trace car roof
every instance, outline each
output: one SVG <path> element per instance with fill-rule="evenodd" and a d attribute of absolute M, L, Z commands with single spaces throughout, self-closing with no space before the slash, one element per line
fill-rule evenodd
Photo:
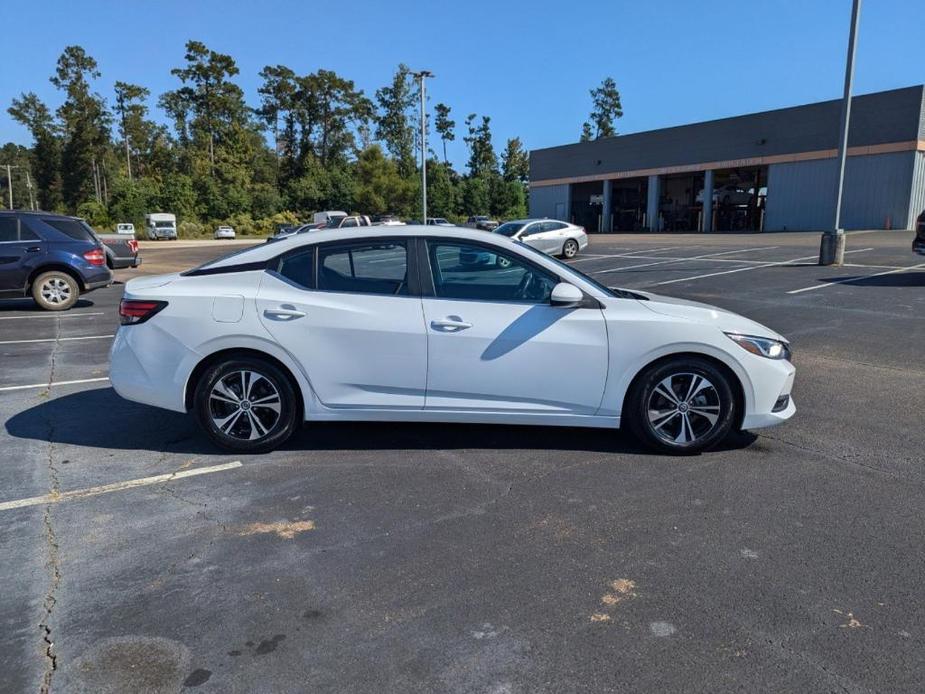
<path fill-rule="evenodd" d="M 13 209 L 11 210 L 0 210 L 0 214 L 7 215 L 17 214 L 18 215 L 23 215 L 47 217 L 63 219 L 78 220 L 82 218 L 64 214 L 51 212 L 24 210 Z"/>
<path fill-rule="evenodd" d="M 401 238 L 406 236 L 435 237 L 487 242 L 500 245 L 515 244 L 506 237 L 468 228 L 425 225 L 405 225 L 399 230 L 393 226 L 366 226 L 362 227 L 318 230 L 309 234 L 294 234 L 283 238 L 273 243 L 263 244 L 208 263 L 202 266 L 212 268 L 264 261 L 296 248 L 332 241 L 345 241 L 369 239 Z"/>

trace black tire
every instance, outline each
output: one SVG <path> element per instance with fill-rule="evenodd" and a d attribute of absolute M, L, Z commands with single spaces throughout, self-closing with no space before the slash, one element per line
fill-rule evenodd
<path fill-rule="evenodd" d="M 62 311 L 70 309 L 78 300 L 80 292 L 80 288 L 77 282 L 71 275 L 61 271 L 49 271 L 41 274 L 32 282 L 31 293 L 33 298 L 41 309 L 52 311 Z"/>
<path fill-rule="evenodd" d="M 737 414 L 733 386 L 727 373 L 706 359 L 695 357 L 679 357 L 660 362 L 650 367 L 635 380 L 626 398 L 625 417 L 631 431 L 645 445 L 660 452 L 676 455 L 692 455 L 711 448 L 724 439 L 733 427 Z M 670 385 L 674 401 L 664 395 L 666 384 Z M 692 389 L 695 393 L 687 399 Z"/>
<path fill-rule="evenodd" d="M 294 387 L 288 376 L 268 361 L 254 357 L 231 357 L 210 366 L 198 381 L 194 397 L 194 408 L 201 427 L 216 445 L 227 450 L 244 453 L 265 453 L 283 445 L 293 434 L 300 422 L 301 416 Z M 266 400 L 274 394 L 278 396 L 279 410 L 278 417 L 273 418 L 274 411 L 271 406 L 275 401 Z M 213 391 L 221 381 L 219 390 L 230 391 L 230 397 L 226 398 L 219 393 L 213 396 Z M 254 374 L 260 377 L 246 376 L 241 380 L 239 373 Z M 235 399 L 240 403 L 246 400 L 247 405 L 235 404 Z M 258 438 L 249 438 L 253 432 Z M 257 405 L 260 400 L 266 404 Z"/>
<path fill-rule="evenodd" d="M 564 242 L 561 254 L 563 258 L 569 259 L 574 258 L 578 254 L 579 250 L 578 242 L 573 239 L 568 239 Z"/>

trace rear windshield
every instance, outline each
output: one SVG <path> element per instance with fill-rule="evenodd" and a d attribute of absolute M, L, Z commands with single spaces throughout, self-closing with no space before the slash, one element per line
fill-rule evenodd
<path fill-rule="evenodd" d="M 42 222 L 73 239 L 83 241 L 95 241 L 95 236 L 89 226 L 84 222 L 80 220 L 53 218 L 43 218 Z"/>

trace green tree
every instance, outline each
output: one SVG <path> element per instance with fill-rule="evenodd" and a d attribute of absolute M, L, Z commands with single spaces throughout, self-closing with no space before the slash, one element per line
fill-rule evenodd
<path fill-rule="evenodd" d="M 589 91 L 592 97 L 593 107 L 590 116 L 590 120 L 594 127 L 594 138 L 598 139 L 617 135 L 614 124 L 615 120 L 622 117 L 623 113 L 620 94 L 612 77 L 607 77 L 602 82 L 600 86 Z"/>
<path fill-rule="evenodd" d="M 446 147 L 446 142 L 455 140 L 455 134 L 454 130 L 456 124 L 454 120 L 450 119 L 451 108 L 443 103 L 438 103 L 435 107 L 435 129 L 442 140 L 444 164 L 448 163 Z"/>
<path fill-rule="evenodd" d="M 145 120 L 147 110 L 143 103 L 150 93 L 146 88 L 128 83 L 117 81 L 114 87 L 116 98 L 116 111 L 119 115 L 120 125 L 120 133 L 123 139 L 126 159 L 126 169 L 128 178 L 132 181 L 132 150 L 147 142 L 149 127 Z"/>
<path fill-rule="evenodd" d="M 502 174 L 505 181 L 513 181 L 526 182 L 529 177 L 529 160 L 528 155 L 519 137 L 515 137 L 508 140 L 504 151 L 502 155 Z"/>
<path fill-rule="evenodd" d="M 498 163 L 492 141 L 492 136 L 490 128 L 490 117 L 482 116 L 480 124 L 476 125 L 476 114 L 470 114 L 465 121 L 467 126 L 468 134 L 464 139 L 469 149 L 470 155 L 468 165 L 470 176 L 475 177 L 498 173 Z"/>
<path fill-rule="evenodd" d="M 65 93 L 65 100 L 57 111 L 63 135 L 61 159 L 62 191 L 65 205 L 71 210 L 90 198 L 94 198 L 99 202 L 105 202 L 107 184 L 104 163 L 104 155 L 108 147 L 111 118 L 101 97 L 91 92 L 90 81 L 100 77 L 96 61 L 79 46 L 67 46 L 58 60 L 55 74 L 51 79 L 52 84 Z"/>
<path fill-rule="evenodd" d="M 591 124 L 586 121 L 582 125 L 582 131 L 580 137 L 580 142 L 585 142 L 593 140 L 593 130 Z"/>
<path fill-rule="evenodd" d="M 377 90 L 375 95 L 379 110 L 376 123 L 376 137 L 384 143 L 388 151 L 397 161 L 400 175 L 407 177 L 413 175 L 416 169 L 416 163 L 414 151 L 415 131 L 409 112 L 415 104 L 418 91 L 409 68 L 404 64 L 400 64 L 395 73 L 391 84 Z"/>
<path fill-rule="evenodd" d="M 35 185 L 39 208 L 49 211 L 59 211 L 63 209 L 62 186 L 60 172 L 61 148 L 56 126 L 48 107 L 32 92 L 21 95 L 19 99 L 14 98 L 8 112 L 14 119 L 29 129 L 34 142 L 31 152 L 31 170 L 35 176 Z"/>
<path fill-rule="evenodd" d="M 416 209 L 418 189 L 415 180 L 402 177 L 395 162 L 385 157 L 381 149 L 376 143 L 359 154 L 356 166 L 356 184 L 355 203 L 358 209 L 368 214 L 379 214 L 390 213 L 402 215 L 412 215 Z"/>
<path fill-rule="evenodd" d="M 281 156 L 292 156 L 294 120 L 291 116 L 296 89 L 295 74 L 290 68 L 282 65 L 265 66 L 259 74 L 264 83 L 257 89 L 261 96 L 261 105 L 256 113 L 270 129 L 274 139 L 274 149 L 278 169 Z M 280 137 L 280 119 L 284 121 L 283 133 L 285 137 Z"/>

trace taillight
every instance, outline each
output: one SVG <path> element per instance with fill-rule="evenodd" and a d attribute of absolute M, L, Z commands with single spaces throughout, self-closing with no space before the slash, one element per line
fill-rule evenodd
<path fill-rule="evenodd" d="M 100 248 L 95 248 L 95 249 L 88 251 L 83 254 L 83 258 L 90 264 L 96 266 L 101 266 L 105 264 L 105 252 Z"/>
<path fill-rule="evenodd" d="M 163 301 L 145 300 L 133 300 L 123 299 L 120 303 L 119 312 L 121 325 L 133 325 L 141 323 L 149 319 L 167 306 L 167 302 Z"/>
<path fill-rule="evenodd" d="M 134 239 L 128 241 L 128 246 L 130 250 L 133 254 L 137 254 L 139 246 L 138 245 L 138 241 Z"/>

